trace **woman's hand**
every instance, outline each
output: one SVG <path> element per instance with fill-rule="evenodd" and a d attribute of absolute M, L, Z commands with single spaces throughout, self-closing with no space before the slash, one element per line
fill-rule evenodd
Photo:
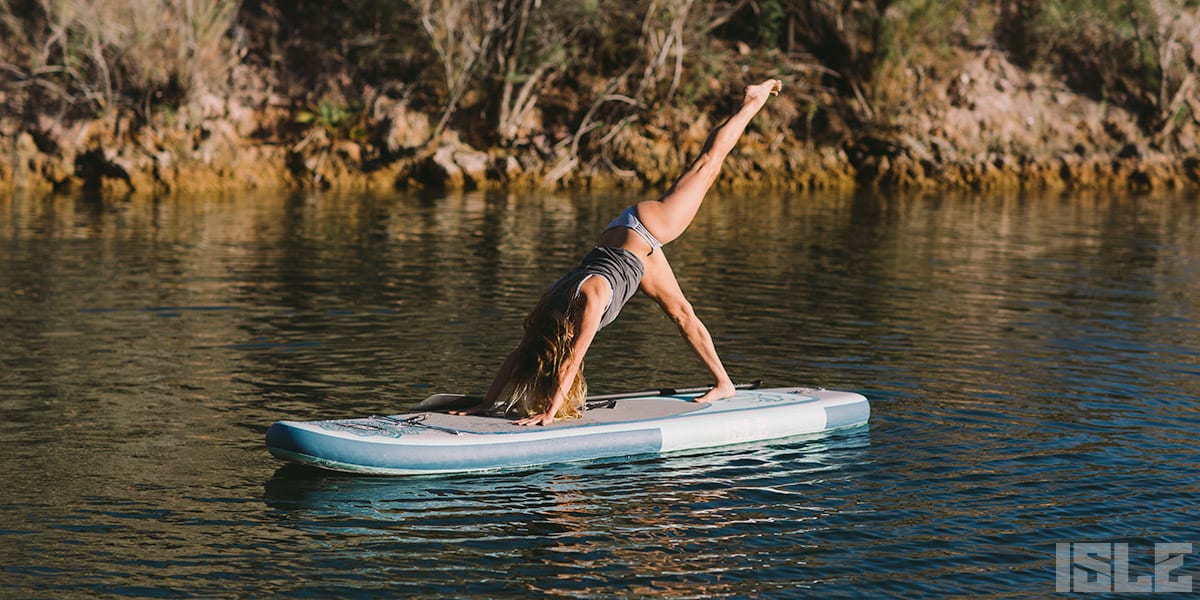
<path fill-rule="evenodd" d="M 555 420 L 554 413 L 547 412 L 520 419 L 512 422 L 515 424 L 523 426 L 538 425 L 544 426 L 553 423 Z"/>

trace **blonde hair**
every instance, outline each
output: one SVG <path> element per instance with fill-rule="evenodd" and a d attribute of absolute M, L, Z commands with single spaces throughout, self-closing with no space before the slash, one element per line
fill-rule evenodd
<path fill-rule="evenodd" d="M 492 411 L 510 418 L 517 418 L 539 414 L 546 410 L 558 389 L 560 374 L 573 358 L 575 332 L 574 317 L 578 302 L 574 299 L 564 297 L 570 286 L 563 286 L 566 290 L 549 289 L 525 319 L 523 338 L 518 347 L 516 359 L 506 385 L 501 391 Z M 565 401 L 554 416 L 558 419 L 574 419 L 583 416 L 587 387 L 581 364 L 577 375 L 566 392 Z"/>

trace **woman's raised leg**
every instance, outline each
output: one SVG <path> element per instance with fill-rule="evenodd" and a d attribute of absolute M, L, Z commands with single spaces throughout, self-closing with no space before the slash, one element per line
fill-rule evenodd
<path fill-rule="evenodd" d="M 738 110 L 710 134 L 699 156 L 659 200 L 640 202 L 637 206 L 638 218 L 655 237 L 664 244 L 676 239 L 689 226 L 706 194 L 715 181 L 725 158 L 734 147 L 751 120 L 765 104 L 769 96 L 776 95 L 781 91 L 782 81 L 772 79 L 745 88 L 745 96 Z"/>

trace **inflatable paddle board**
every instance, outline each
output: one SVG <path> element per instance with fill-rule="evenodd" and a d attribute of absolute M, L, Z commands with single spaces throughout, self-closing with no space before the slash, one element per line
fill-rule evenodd
<path fill-rule="evenodd" d="M 817 433 L 866 424 L 871 413 L 867 398 L 856 393 L 804 388 L 739 389 L 734 397 L 705 404 L 691 400 L 707 388 L 691 390 L 664 390 L 589 397 L 589 408 L 581 419 L 556 422 L 548 426 L 518 426 L 503 418 L 424 412 L 327 421 L 280 421 L 269 426 L 265 442 L 271 454 L 286 461 L 338 471 L 386 475 L 439 474 L 527 467 L 553 463 L 692 450 Z M 463 396 L 438 395 L 417 406 L 425 407 Z"/>

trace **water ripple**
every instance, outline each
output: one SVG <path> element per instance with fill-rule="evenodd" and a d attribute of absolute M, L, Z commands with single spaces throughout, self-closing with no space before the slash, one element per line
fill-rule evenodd
<path fill-rule="evenodd" d="M 851 389 L 871 398 L 870 427 L 772 444 L 465 476 L 400 479 L 347 477 L 280 466 L 261 449 L 264 427 L 279 418 L 321 418 L 399 410 L 436 391 L 480 391 L 514 341 L 525 311 L 541 289 L 587 249 L 594 234 L 630 198 L 480 195 L 444 198 L 300 195 L 282 197 L 133 200 L 103 211 L 86 210 L 67 198 L 0 200 L 3 231 L 0 367 L 0 464 L 8 478 L 0 499 L 0 597 L 527 597 L 1049 596 L 1054 591 L 1056 542 L 1123 542 L 1145 557 L 1157 542 L 1200 542 L 1194 507 L 1200 491 L 1196 435 L 1200 427 L 1200 205 L 1192 198 L 1102 198 L 712 198 L 688 234 L 664 250 L 736 379 Z M 705 372 L 652 302 L 636 298 L 589 353 L 588 378 L 596 391 L 703 383 Z M 1200 575 L 1191 556 L 1181 574 Z"/>

